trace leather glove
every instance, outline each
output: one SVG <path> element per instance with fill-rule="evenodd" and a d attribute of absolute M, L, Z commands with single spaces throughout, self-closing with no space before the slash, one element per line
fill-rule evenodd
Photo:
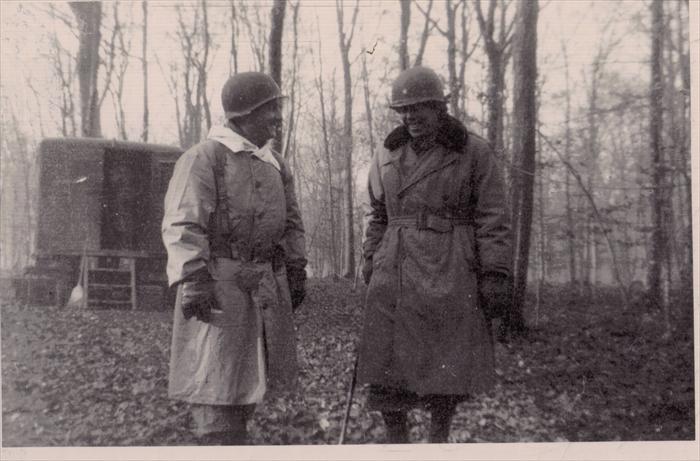
<path fill-rule="evenodd" d="M 306 275 L 305 269 L 288 265 L 286 269 L 287 275 L 287 279 L 290 291 L 292 306 L 294 312 L 303 301 L 305 297 L 306 291 L 305 289 Z"/>
<path fill-rule="evenodd" d="M 203 281 L 186 281 L 182 283 L 181 294 L 181 305 L 183 316 L 187 320 L 194 316 L 198 320 L 205 322 L 209 322 L 211 318 L 211 313 L 212 309 L 217 309 L 214 287 L 215 282 L 213 280 Z"/>
<path fill-rule="evenodd" d="M 481 276 L 479 284 L 479 302 L 486 318 L 490 320 L 504 316 L 507 312 L 512 301 L 511 284 L 510 277 L 501 273 L 493 272 L 487 272 Z"/>
<path fill-rule="evenodd" d="M 362 273 L 363 279 L 366 285 L 369 285 L 371 278 L 373 270 L 373 260 L 370 256 L 370 258 L 364 260 L 364 263 L 362 269 Z"/>

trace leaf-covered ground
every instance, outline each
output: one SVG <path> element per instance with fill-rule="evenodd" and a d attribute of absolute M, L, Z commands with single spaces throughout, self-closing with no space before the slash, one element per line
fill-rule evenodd
<path fill-rule="evenodd" d="M 694 428 L 692 316 L 673 319 L 678 326 L 669 341 L 661 341 L 662 319 L 658 313 L 621 314 L 619 304 L 601 302 L 586 305 L 557 301 L 554 293 L 549 304 L 536 309 L 528 306 L 528 322 L 534 327 L 527 338 L 495 346 L 500 384 L 490 393 L 461 404 L 452 426 L 451 442 L 509 442 L 633 440 L 693 440 Z M 166 399 L 171 312 L 89 311 L 9 305 L 1 306 L 3 446 L 67 446 L 190 445 L 196 443 L 189 431 L 191 422 L 185 405 Z M 301 391 L 291 396 L 272 398 L 257 408 L 250 429 L 253 444 L 337 444 L 361 320 L 362 288 L 354 292 L 349 282 L 311 280 L 306 304 L 296 315 L 301 371 Z M 365 389 L 358 388 L 351 413 L 346 443 L 376 443 L 383 440 L 384 430 L 380 415 L 364 411 Z M 410 414 L 413 441 L 425 441 L 429 415 L 419 409 Z"/>

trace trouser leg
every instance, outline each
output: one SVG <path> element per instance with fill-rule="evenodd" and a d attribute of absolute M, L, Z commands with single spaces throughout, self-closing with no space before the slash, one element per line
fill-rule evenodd
<path fill-rule="evenodd" d="M 248 421 L 252 415 L 254 409 L 254 405 L 233 405 L 231 412 L 231 421 L 232 421 L 230 434 L 229 445 L 247 445 L 248 441 L 248 434 L 247 427 Z"/>
<path fill-rule="evenodd" d="M 408 430 L 408 425 L 407 412 L 404 410 L 393 410 L 391 411 L 382 411 L 382 415 L 384 420 L 387 432 L 387 443 L 402 444 L 409 443 Z"/>
<path fill-rule="evenodd" d="M 430 443 L 447 443 L 452 419 L 456 408 L 456 403 L 447 398 L 437 398 L 430 404 L 429 409 L 431 414 L 431 418 L 429 434 L 429 439 Z"/>
<path fill-rule="evenodd" d="M 255 405 L 192 405 L 192 414 L 195 425 L 195 432 L 198 437 L 199 443 L 203 445 L 243 445 L 247 444 L 247 423 L 253 412 Z"/>

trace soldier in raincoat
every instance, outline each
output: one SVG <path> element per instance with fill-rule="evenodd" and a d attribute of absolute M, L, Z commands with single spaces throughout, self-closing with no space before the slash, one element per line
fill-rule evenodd
<path fill-rule="evenodd" d="M 390 133 L 371 163 L 368 185 L 371 209 L 363 248 L 364 260 L 363 275 L 368 286 L 364 324 L 360 345 L 358 382 L 369 384 L 368 408 L 382 412 L 389 443 L 408 443 L 407 411 L 420 405 L 431 412 L 430 442 L 446 442 L 456 404 L 471 395 L 489 389 L 494 381 L 494 356 L 489 321 L 505 308 L 510 300 L 511 234 L 502 178 L 487 142 L 467 130 L 461 122 L 447 113 L 441 79 L 430 69 L 418 66 L 402 72 L 393 84 L 391 107 L 401 115 L 403 124 Z"/>
<path fill-rule="evenodd" d="M 280 88 L 270 77 L 262 73 L 248 72 L 231 76 L 222 89 L 222 101 L 227 123 L 211 129 L 207 139 L 186 151 L 177 162 L 165 199 L 165 213 L 162 228 L 163 239 L 168 255 L 167 272 L 170 285 L 177 285 L 171 352 L 168 394 L 172 398 L 190 403 L 196 433 L 202 444 L 246 444 L 247 422 L 254 407 L 268 391 L 293 388 L 297 371 L 295 335 L 291 313 L 304 298 L 305 266 L 304 231 L 289 170 L 283 158 L 272 149 L 270 142 L 282 121 Z"/>

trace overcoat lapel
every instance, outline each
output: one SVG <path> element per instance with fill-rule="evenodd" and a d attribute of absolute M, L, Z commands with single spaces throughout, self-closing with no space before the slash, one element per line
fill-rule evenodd
<path fill-rule="evenodd" d="M 457 161 L 460 154 L 455 152 L 448 152 L 442 145 L 438 145 L 423 155 L 430 156 L 416 166 L 408 176 L 398 191 L 399 196 L 404 195 L 406 190 L 410 188 L 429 176 L 451 165 Z"/>

